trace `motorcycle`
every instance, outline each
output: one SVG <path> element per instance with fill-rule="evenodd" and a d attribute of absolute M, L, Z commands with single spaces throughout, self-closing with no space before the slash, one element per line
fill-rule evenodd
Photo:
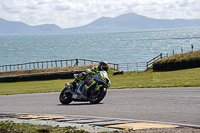
<path fill-rule="evenodd" d="M 107 92 L 107 89 L 110 87 L 111 83 L 110 78 L 109 80 L 108 75 L 106 71 L 100 71 L 99 73 L 93 74 L 88 74 L 87 78 L 83 81 L 78 81 L 75 86 L 71 85 L 73 84 L 65 83 L 65 87 L 60 94 L 59 99 L 62 104 L 68 104 L 72 102 L 73 101 L 88 101 L 92 104 L 96 104 L 102 101 L 105 96 Z M 90 84 L 87 87 L 87 88 L 82 94 L 78 93 L 77 92 L 78 89 L 81 89 L 86 85 Z M 76 78 L 78 74 L 74 74 L 75 79 Z"/>

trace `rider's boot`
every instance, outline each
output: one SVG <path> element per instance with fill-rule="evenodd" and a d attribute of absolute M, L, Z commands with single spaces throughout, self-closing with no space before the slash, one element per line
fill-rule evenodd
<path fill-rule="evenodd" d="M 77 90 L 77 93 L 81 95 L 82 95 L 81 87 L 80 86 Z"/>
<path fill-rule="evenodd" d="M 87 96 L 87 87 L 85 85 L 81 88 L 83 89 L 81 90 L 83 95 L 86 96 Z"/>
<path fill-rule="evenodd" d="M 82 87 L 84 86 L 84 82 L 80 82 L 82 83 L 79 83 L 77 91 L 78 94 L 82 95 Z"/>
<path fill-rule="evenodd" d="M 87 100 L 87 94 L 86 89 L 87 89 L 84 84 L 84 82 L 77 90 L 77 92 L 81 98 Z"/>
<path fill-rule="evenodd" d="M 74 81 L 70 83 L 70 87 L 73 88 L 74 91 L 76 87 L 76 84 L 78 81 L 76 78 Z"/>

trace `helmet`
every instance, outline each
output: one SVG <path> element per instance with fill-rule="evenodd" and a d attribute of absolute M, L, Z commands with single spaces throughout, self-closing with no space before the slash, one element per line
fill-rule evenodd
<path fill-rule="evenodd" d="M 108 71 L 109 66 L 107 62 L 105 61 L 101 61 L 98 66 L 98 69 L 101 71 Z"/>

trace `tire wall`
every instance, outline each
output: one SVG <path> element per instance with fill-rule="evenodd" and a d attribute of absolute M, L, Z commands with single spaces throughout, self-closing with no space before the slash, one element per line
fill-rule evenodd
<path fill-rule="evenodd" d="M 64 72 L 48 73 L 35 74 L 23 75 L 18 75 L 12 76 L 0 77 L 0 82 L 10 82 L 25 81 L 29 81 L 44 80 L 60 79 L 67 79 L 74 78 L 74 74 L 76 73 L 80 73 L 84 71 L 75 71 L 71 72 L 67 71 L 68 72 Z"/>
<path fill-rule="evenodd" d="M 191 61 L 181 60 L 183 61 L 175 62 L 161 62 L 163 63 L 157 62 L 153 63 L 153 70 L 156 71 L 168 71 L 177 70 L 186 69 L 200 67 L 200 60 L 189 60 Z"/>

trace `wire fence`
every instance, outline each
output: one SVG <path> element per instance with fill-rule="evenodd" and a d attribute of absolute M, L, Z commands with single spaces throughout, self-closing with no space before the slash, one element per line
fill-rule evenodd
<path fill-rule="evenodd" d="M 147 68 L 147 62 L 138 62 L 134 63 L 120 63 L 119 66 L 119 70 L 121 70 L 127 72 L 136 72 L 145 71 Z"/>
<path fill-rule="evenodd" d="M 76 66 L 88 65 L 97 64 L 100 62 L 98 61 L 82 59 L 71 59 L 69 60 L 58 60 L 50 61 L 32 62 L 20 64 L 6 65 L 0 66 L 0 72 L 11 71 L 27 70 L 32 69 L 42 69 L 56 67 Z M 137 71 L 144 71 L 147 67 L 147 62 L 138 62 L 136 63 L 122 63 L 118 64 L 114 63 L 109 63 L 109 66 L 117 70 L 121 70 L 125 72 Z"/>
<path fill-rule="evenodd" d="M 98 61 L 83 59 L 70 59 L 68 60 L 56 60 L 50 61 L 32 62 L 20 64 L 6 65 L 4 65 L 0 66 L 0 72 L 11 71 L 27 70 L 34 69 L 42 69 L 56 67 L 76 66 L 88 65 L 97 64 L 100 62 Z M 156 60 L 154 59 L 158 60 L 158 58 L 162 58 L 162 54 L 159 55 L 150 61 L 149 62 L 145 62 L 127 63 L 118 63 L 120 64 L 113 63 L 109 63 L 109 66 L 117 70 L 120 70 L 126 72 L 131 72 L 136 71 L 134 72 L 144 71 L 150 67 L 153 63 L 152 62 Z"/>
<path fill-rule="evenodd" d="M 98 61 L 83 59 L 71 59 L 67 60 L 56 60 L 50 61 L 32 62 L 20 64 L 6 65 L 0 66 L 0 72 L 11 71 L 27 70 L 34 69 L 42 69 L 56 67 L 76 66 L 90 65 L 94 64 L 98 64 L 100 62 Z M 143 62 L 129 63 L 118 63 L 120 64 L 113 63 L 109 63 L 109 66 L 117 70 L 120 70 L 126 72 L 137 72 L 144 71 L 153 65 L 153 62 L 157 60 L 162 59 L 162 52 L 161 54 L 157 56 L 151 60 L 147 62 Z"/>
<path fill-rule="evenodd" d="M 56 67 L 60 67 L 73 66 L 77 66 L 88 65 L 97 64 L 100 62 L 98 61 L 82 59 L 71 59 L 69 60 L 59 60 L 49 61 L 33 62 L 26 63 L 20 64 L 6 65 L 0 66 L 0 72 L 9 71 L 17 71 L 21 70 L 36 69 L 42 69 Z M 113 63 L 109 63 L 109 65 L 115 69 L 119 70 L 118 69 L 118 64 Z"/>

